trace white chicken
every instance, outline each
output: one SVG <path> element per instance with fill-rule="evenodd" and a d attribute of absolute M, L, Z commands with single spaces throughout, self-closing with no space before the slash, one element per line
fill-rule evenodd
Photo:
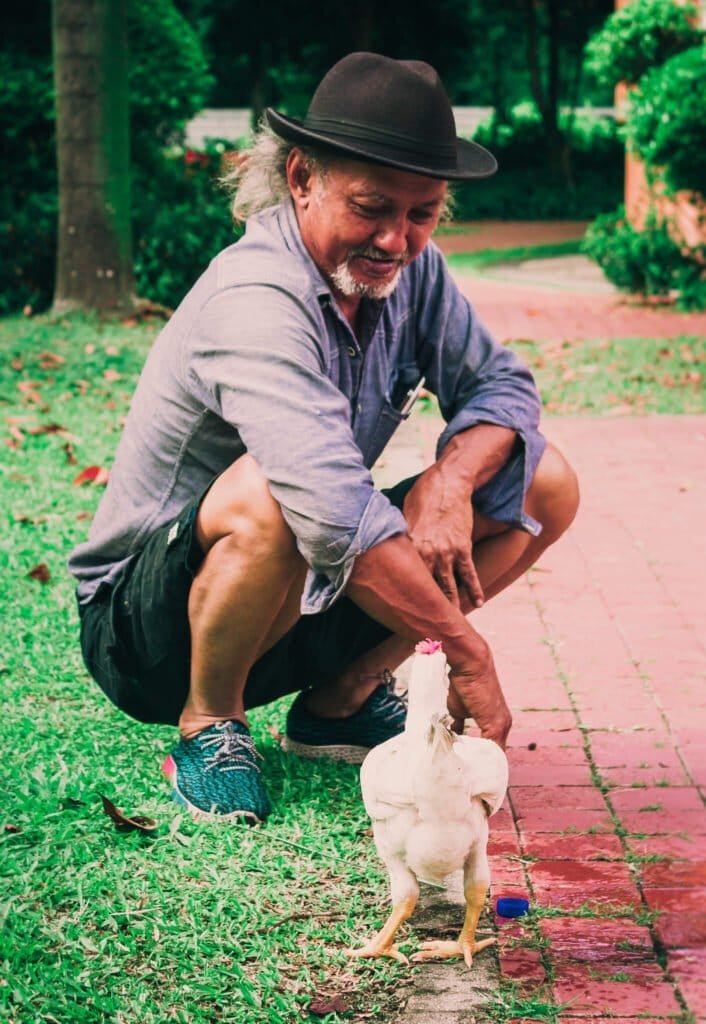
<path fill-rule="evenodd" d="M 466 908 L 464 925 L 457 939 L 428 941 L 412 957 L 413 962 L 461 956 L 470 968 L 473 955 L 496 941 L 491 938 L 476 942 L 475 933 L 491 880 L 487 855 L 488 818 L 503 803 L 508 781 L 508 762 L 501 748 L 490 740 L 454 734 L 448 728 L 447 695 L 449 686 L 445 656 L 438 641 L 426 640 L 416 646 L 408 688 L 409 704 L 405 732 L 370 750 L 361 767 L 361 787 L 365 807 L 372 820 L 375 845 L 390 874 L 392 912 L 381 930 L 364 947 L 349 951 L 352 957 L 388 957 L 407 962 L 393 942 L 398 929 L 412 914 L 419 896 L 419 880 L 437 884 L 462 867 Z"/>

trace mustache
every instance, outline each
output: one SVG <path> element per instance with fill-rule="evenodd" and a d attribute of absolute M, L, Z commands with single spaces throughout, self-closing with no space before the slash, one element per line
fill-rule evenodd
<path fill-rule="evenodd" d="M 409 261 L 409 251 L 407 250 L 397 256 L 391 257 L 390 254 L 373 246 L 366 246 L 364 247 L 356 247 L 350 250 L 348 255 L 348 259 L 358 256 L 374 259 L 388 261 L 393 261 L 403 265 Z"/>

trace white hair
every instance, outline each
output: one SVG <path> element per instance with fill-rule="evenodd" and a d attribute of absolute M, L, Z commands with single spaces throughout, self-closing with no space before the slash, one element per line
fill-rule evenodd
<path fill-rule="evenodd" d="M 290 194 L 287 178 L 286 165 L 289 154 L 295 147 L 301 152 L 309 169 L 321 177 L 336 159 L 334 155 L 316 148 L 294 144 L 276 135 L 264 119 L 260 123 L 251 146 L 236 159 L 234 168 L 221 179 L 222 185 L 232 194 L 231 212 L 235 222 L 244 222 L 253 214 L 284 201 Z"/>
<path fill-rule="evenodd" d="M 295 147 L 301 152 L 309 169 L 323 180 L 328 170 L 343 158 L 323 147 L 296 145 L 278 136 L 263 119 L 259 124 L 251 146 L 236 157 L 235 166 L 221 180 L 221 184 L 232 194 L 231 212 L 235 222 L 244 222 L 252 215 L 289 198 L 290 193 L 287 178 L 286 165 L 289 154 Z M 449 188 L 440 217 L 441 221 L 451 220 L 453 199 Z"/>

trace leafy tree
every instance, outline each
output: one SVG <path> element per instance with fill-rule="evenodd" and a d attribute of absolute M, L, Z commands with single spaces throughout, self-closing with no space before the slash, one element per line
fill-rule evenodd
<path fill-rule="evenodd" d="M 691 190 L 706 195 L 706 62 L 706 46 L 693 47 L 673 57 L 641 78 L 637 89 L 631 94 L 627 123 L 627 132 L 630 143 L 650 168 L 658 170 L 670 190 Z"/>
<path fill-rule="evenodd" d="M 586 68 L 596 79 L 612 89 L 620 82 L 634 84 L 651 69 L 662 64 L 671 57 L 699 43 L 704 35 L 697 25 L 698 9 L 694 3 L 677 4 L 672 0 L 635 0 L 610 15 L 601 29 L 592 36 L 586 47 Z"/>

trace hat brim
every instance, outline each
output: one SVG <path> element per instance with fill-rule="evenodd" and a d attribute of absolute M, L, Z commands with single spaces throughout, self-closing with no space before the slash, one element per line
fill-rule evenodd
<path fill-rule="evenodd" d="M 390 146 L 383 147 L 375 143 L 364 141 L 346 141 L 323 132 L 308 129 L 301 121 L 283 115 L 272 108 L 266 108 L 265 115 L 270 128 L 279 136 L 292 143 L 317 144 L 329 149 L 364 161 L 391 167 L 437 179 L 450 180 L 469 180 L 489 177 L 496 172 L 498 164 L 495 158 L 488 150 L 476 143 L 457 137 L 457 159 L 454 166 L 442 167 L 425 165 L 421 160 L 396 155 Z"/>

